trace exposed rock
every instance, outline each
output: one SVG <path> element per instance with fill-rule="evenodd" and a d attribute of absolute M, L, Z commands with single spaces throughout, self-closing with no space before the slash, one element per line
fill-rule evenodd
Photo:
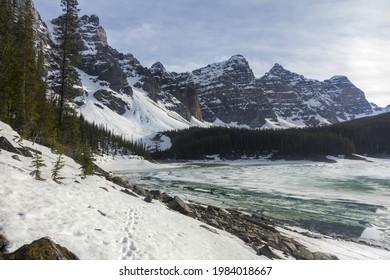
<path fill-rule="evenodd" d="M 171 209 L 175 210 L 185 215 L 188 215 L 191 211 L 190 207 L 180 198 L 177 196 L 175 196 L 173 200 L 168 203 L 168 207 Z"/>
<path fill-rule="evenodd" d="M 323 237 L 323 236 L 319 234 L 315 234 L 307 231 L 303 232 L 301 234 L 310 238 L 318 239 L 322 239 Z"/>
<path fill-rule="evenodd" d="M 79 68 L 91 76 L 96 76 L 98 81 L 104 81 L 108 83 L 110 89 L 120 93 L 131 95 L 133 91 L 127 81 L 127 76 L 123 69 L 122 70 L 121 60 L 125 58 L 128 59 L 129 63 L 140 63 L 131 55 L 123 55 L 108 45 L 106 33 L 100 25 L 99 18 L 95 15 L 87 16 L 85 15 L 80 18 L 80 25 L 79 32 L 82 38 L 82 50 L 80 54 L 80 61 Z"/>
<path fill-rule="evenodd" d="M 272 260 L 273 259 L 280 259 L 280 257 L 275 254 L 270 248 L 269 246 L 265 245 L 264 246 L 258 249 L 257 252 L 258 255 L 264 256 Z"/>
<path fill-rule="evenodd" d="M 150 203 L 151 203 L 153 199 L 152 195 L 149 195 L 145 197 L 144 200 L 145 202 Z"/>
<path fill-rule="evenodd" d="M 54 243 L 50 238 L 46 237 L 33 242 L 31 244 L 25 245 L 20 248 L 14 252 L 9 254 L 5 254 L 1 256 L 0 255 L 0 259 L 9 260 L 76 260 L 80 259 L 74 254 L 67 249 L 55 243 Z"/>
<path fill-rule="evenodd" d="M 150 190 L 149 192 L 151 196 L 152 194 L 153 198 L 158 199 L 158 197 L 162 196 L 161 195 L 161 191 L 159 190 Z"/>
<path fill-rule="evenodd" d="M 8 139 L 3 136 L 1 136 L 0 139 L 0 149 L 13 153 L 20 155 L 21 155 L 21 152 L 8 141 Z"/>
<path fill-rule="evenodd" d="M 24 147 L 20 146 L 21 147 L 15 147 L 12 143 L 8 141 L 8 139 L 2 136 L 0 138 L 0 149 L 2 149 L 15 154 L 27 157 L 33 157 L 33 154 L 30 152 L 38 152 L 39 154 L 43 154 L 41 152 L 34 149 L 28 147 Z M 18 159 L 14 157 L 13 158 L 20 161 L 20 158 Z"/>
<path fill-rule="evenodd" d="M 0 255 L 5 251 L 7 243 L 8 243 L 6 239 L 3 235 L 0 235 Z"/>
<path fill-rule="evenodd" d="M 105 213 L 99 210 L 97 210 L 99 214 L 105 217 L 107 216 Z"/>
<path fill-rule="evenodd" d="M 13 155 L 12 158 L 18 161 L 21 161 L 20 157 L 17 155 Z"/>
<path fill-rule="evenodd" d="M 143 188 L 139 186 L 133 186 L 132 190 L 137 194 L 142 196 L 146 196 L 149 195 L 149 192 Z"/>
<path fill-rule="evenodd" d="M 283 243 L 283 245 L 285 245 L 289 251 L 294 252 L 295 255 L 297 250 L 298 250 L 297 246 L 293 243 L 288 241 L 289 240 L 284 240 Z"/>
<path fill-rule="evenodd" d="M 165 192 L 161 194 L 160 197 L 156 198 L 157 199 L 164 203 L 168 203 L 172 201 L 174 199 L 166 193 Z"/>
<path fill-rule="evenodd" d="M 206 66 L 188 73 L 168 73 L 161 63 L 154 64 L 151 69 L 163 90 L 173 95 L 189 108 L 189 104 L 181 97 L 183 89 L 188 88 L 194 89 L 200 105 L 203 119 L 209 122 L 221 121 L 226 124 L 239 125 L 246 125 L 252 128 L 258 128 L 265 124 L 266 120 L 270 120 L 279 125 L 277 117 L 285 120 L 301 122 L 308 126 L 314 126 L 324 123 L 336 123 L 340 121 L 353 119 L 360 115 L 373 115 L 373 107 L 366 99 L 363 92 L 355 86 L 345 76 L 336 76 L 328 80 L 320 81 L 308 79 L 303 76 L 284 69 L 281 65 L 275 64 L 270 71 L 260 78 L 255 77 L 246 59 L 240 55 L 236 55 L 228 60 Z"/>
<path fill-rule="evenodd" d="M 115 176 L 114 177 L 108 176 L 107 179 L 120 186 L 128 189 L 132 189 L 134 187 L 130 182 L 125 180 L 121 177 Z"/>
<path fill-rule="evenodd" d="M 309 251 L 306 247 L 302 245 L 298 245 L 298 250 L 294 252 L 293 256 L 297 259 L 304 260 L 313 260 L 314 258 L 314 257 L 313 253 Z"/>
<path fill-rule="evenodd" d="M 108 178 L 109 180 L 110 174 L 95 164 L 93 164 L 94 170 L 96 175 L 102 176 Z"/>
<path fill-rule="evenodd" d="M 121 192 L 125 193 L 134 197 L 138 197 L 135 193 L 131 192 L 127 189 L 122 189 Z"/>
<path fill-rule="evenodd" d="M 261 78 L 256 81 L 257 87 L 261 88 L 273 107 L 275 114 L 285 119 L 291 119 L 300 120 L 309 126 L 315 126 L 322 123 L 321 117 L 330 123 L 336 123 L 340 120 L 348 120 L 353 119 L 360 114 L 373 114 L 372 107 L 364 97 L 364 93 L 350 82 L 346 77 L 340 76 L 333 77 L 329 80 L 321 81 L 308 79 L 301 75 L 289 71 L 285 69 L 279 64 L 275 64 L 273 68 Z"/>
<path fill-rule="evenodd" d="M 336 256 L 335 255 L 321 252 L 314 252 L 313 256 L 314 260 L 338 260 L 340 259 Z"/>
<path fill-rule="evenodd" d="M 202 120 L 202 114 L 197 92 L 196 91 L 194 85 L 191 83 L 187 83 L 187 78 L 186 74 L 180 75 L 167 72 L 164 66 L 159 61 L 151 66 L 150 71 L 153 76 L 153 80 L 158 83 L 158 89 L 155 95 L 156 99 L 160 100 L 169 105 L 169 108 L 179 114 L 189 122 L 192 116 L 199 120 Z M 181 82 L 183 77 L 185 85 Z"/>
<path fill-rule="evenodd" d="M 21 148 L 17 148 L 22 155 L 26 157 L 33 157 L 33 153 L 37 152 L 39 155 L 39 153 L 42 154 L 41 152 L 31 148 L 27 147 L 19 147 Z"/>
<path fill-rule="evenodd" d="M 116 112 L 121 115 L 125 114 L 131 108 L 129 108 L 127 103 L 125 102 L 120 98 L 115 96 L 114 93 L 106 90 L 99 90 L 94 93 L 94 97 L 103 104 L 109 108 L 113 111 Z"/>

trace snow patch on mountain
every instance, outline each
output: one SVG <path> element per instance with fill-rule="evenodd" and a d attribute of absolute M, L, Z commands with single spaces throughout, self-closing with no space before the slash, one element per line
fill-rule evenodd
<path fill-rule="evenodd" d="M 78 97 L 75 101 L 83 104 L 79 107 L 79 113 L 83 115 L 86 120 L 99 124 L 106 125 L 110 128 L 117 134 L 122 135 L 131 140 L 139 140 L 145 137 L 161 131 L 166 131 L 170 130 L 187 128 L 193 125 L 175 112 L 171 111 L 150 99 L 146 93 L 139 89 L 133 88 L 133 95 L 128 95 L 113 91 L 106 85 L 104 85 L 104 81 L 98 81 L 96 77 L 88 75 L 79 69 L 79 73 L 83 87 L 84 92 L 83 96 Z M 121 115 L 107 107 L 106 105 L 94 97 L 94 94 L 100 90 L 107 90 L 112 96 L 121 100 L 126 104 L 127 108 L 125 113 Z"/>

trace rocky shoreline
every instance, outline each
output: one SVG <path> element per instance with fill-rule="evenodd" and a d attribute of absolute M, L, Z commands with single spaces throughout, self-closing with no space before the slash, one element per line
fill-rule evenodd
<path fill-rule="evenodd" d="M 205 205 L 193 202 L 185 202 L 179 196 L 172 197 L 166 193 L 156 190 L 148 190 L 147 188 L 133 184 L 124 177 L 112 176 L 100 168 L 95 165 L 95 170 L 96 174 L 101 176 L 121 187 L 120 191 L 126 194 L 142 199 L 147 203 L 151 203 L 155 200 L 159 201 L 165 204 L 168 208 L 205 224 L 200 226 L 219 236 L 219 230 L 227 232 L 241 239 L 249 246 L 254 249 L 257 255 L 262 255 L 270 259 L 325 260 L 337 260 L 338 256 L 323 252 L 312 252 L 305 246 L 292 238 L 285 235 L 278 231 L 276 227 L 282 227 L 283 225 L 264 217 L 260 217 L 255 215 L 249 215 L 234 209 L 225 209 L 209 205 Z M 7 241 L 4 236 L 0 236 L 0 260 L 25 259 L 78 259 L 78 257 L 60 245 L 55 243 L 48 237 L 37 240 L 20 248 L 12 253 L 7 252 Z"/>
<path fill-rule="evenodd" d="M 209 205 L 204 205 L 192 202 L 185 202 L 178 196 L 172 197 L 165 193 L 158 190 L 149 190 L 143 187 L 133 184 L 129 181 L 121 177 L 111 177 L 105 174 L 107 179 L 124 188 L 120 191 L 130 195 L 139 197 L 148 203 L 152 203 L 153 200 L 157 200 L 167 205 L 168 208 L 187 216 L 198 220 L 204 223 L 204 228 L 216 234 L 221 230 L 228 232 L 244 241 L 249 246 L 253 248 L 258 255 L 263 255 L 270 259 L 287 259 L 310 260 L 337 260 L 338 256 L 323 252 L 311 252 L 307 247 L 293 239 L 280 233 L 277 229 L 277 224 L 273 221 L 264 217 L 260 217 L 253 215 L 249 215 L 233 209 L 225 209 Z M 105 173 L 102 169 L 100 173 Z"/>

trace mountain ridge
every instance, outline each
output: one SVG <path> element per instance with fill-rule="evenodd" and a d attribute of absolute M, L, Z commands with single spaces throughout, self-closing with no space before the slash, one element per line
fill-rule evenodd
<path fill-rule="evenodd" d="M 323 82 L 306 78 L 302 75 L 287 70 L 277 62 L 263 77 L 256 77 L 244 56 L 237 54 L 224 61 L 210 64 L 190 72 L 181 73 L 171 72 L 160 62 L 153 64 L 150 68 L 142 66 L 138 59 L 131 53 L 121 53 L 109 45 L 106 33 L 97 15 L 82 15 L 80 19 L 80 32 L 82 39 L 80 50 L 80 61 L 78 69 L 82 77 L 79 84 L 80 96 L 75 100 L 81 114 L 91 121 L 98 121 L 90 112 L 104 114 L 109 110 L 117 114 L 114 118 L 103 118 L 118 134 L 127 134 L 129 129 L 120 129 L 115 122 L 127 118 L 123 125 L 127 122 L 134 124 L 138 127 L 149 126 L 149 129 L 138 129 L 137 135 L 142 138 L 166 129 L 176 129 L 195 125 L 208 126 L 212 125 L 254 128 L 279 128 L 311 126 L 334 123 L 368 115 L 373 115 L 385 110 L 370 104 L 365 98 L 364 93 L 355 86 L 345 76 L 335 76 Z M 158 111 L 157 115 L 152 116 L 150 111 L 135 107 L 141 104 L 152 104 Z M 144 99 L 141 103 L 134 101 L 134 91 L 137 91 L 137 97 Z M 163 123 L 171 125 L 158 125 L 158 118 L 163 118 Z M 52 44 L 48 38 L 47 49 L 52 49 Z M 48 32 L 47 37 L 53 36 L 53 28 Z M 56 24 L 54 20 L 48 25 Z M 138 115 L 142 111 L 145 115 Z"/>

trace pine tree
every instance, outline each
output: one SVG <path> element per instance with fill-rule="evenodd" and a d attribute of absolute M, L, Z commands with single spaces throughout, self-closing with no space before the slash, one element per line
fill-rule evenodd
<path fill-rule="evenodd" d="M 84 177 L 90 175 L 92 175 L 94 172 L 93 160 L 92 155 L 91 149 L 89 145 L 88 144 L 84 144 L 83 148 L 83 152 L 81 158 L 81 167 L 82 173 Z"/>
<path fill-rule="evenodd" d="M 35 169 L 29 174 L 32 176 L 37 180 L 41 180 L 41 181 L 45 180 L 41 177 L 41 168 L 46 166 L 42 157 L 38 152 L 35 152 L 34 157 L 32 161 L 32 165 L 29 167 L 33 167 Z"/>
<path fill-rule="evenodd" d="M 37 125 L 38 118 L 37 97 L 39 94 L 39 79 L 37 82 L 37 64 L 35 46 L 35 39 L 33 25 L 32 4 L 31 0 L 25 0 L 23 4 L 18 9 L 17 21 L 15 25 L 15 30 L 14 34 L 15 38 L 15 49 L 13 57 L 13 79 L 14 83 L 13 88 L 13 106 L 15 114 L 12 120 L 11 125 L 24 136 L 30 136 L 33 130 Z"/>
<path fill-rule="evenodd" d="M 58 123 L 61 128 L 65 111 L 65 100 L 74 97 L 76 93 L 74 86 L 78 80 L 78 74 L 75 68 L 78 63 L 78 55 L 80 43 L 80 35 L 78 32 L 79 23 L 78 12 L 79 12 L 77 0 L 61 0 L 61 5 L 63 13 L 59 18 L 56 30 L 56 39 L 58 44 L 59 60 L 59 67 L 60 65 L 59 73 L 57 78 L 59 87 Z"/>
<path fill-rule="evenodd" d="M 54 166 L 52 170 L 52 178 L 56 183 L 61 184 L 61 181 L 65 178 L 61 176 L 60 175 L 60 171 L 64 166 L 64 160 L 62 154 L 59 154 L 59 155 L 56 162 L 55 162 Z"/>
<path fill-rule="evenodd" d="M 38 121 L 32 136 L 33 137 L 32 141 L 54 148 L 57 144 L 59 135 L 55 109 L 51 101 L 47 99 L 46 92 L 47 89 L 46 84 L 43 78 L 45 74 L 44 63 L 44 59 L 43 46 L 41 45 L 38 50 L 38 53 L 36 67 L 36 78 L 35 78 L 37 85 L 37 95 L 36 100 L 37 104 L 37 108 L 39 112 Z"/>
<path fill-rule="evenodd" d="M 11 0 L 0 0 L 0 68 L 0 119 L 5 122 L 9 122 L 10 116 L 10 110 L 12 91 L 12 79 L 11 75 L 12 69 L 12 60 L 14 48 L 14 37 L 13 33 L 14 19 L 14 11 Z"/>

